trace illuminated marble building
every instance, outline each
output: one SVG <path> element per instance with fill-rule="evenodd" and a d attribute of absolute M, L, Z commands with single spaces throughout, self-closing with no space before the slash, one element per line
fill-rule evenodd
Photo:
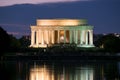
<path fill-rule="evenodd" d="M 93 26 L 88 25 L 86 20 L 82 19 L 38 19 L 37 22 L 36 26 L 31 26 L 31 43 L 30 47 L 47 47 L 62 43 L 75 44 L 78 46 L 76 47 L 94 47 L 93 42 Z"/>

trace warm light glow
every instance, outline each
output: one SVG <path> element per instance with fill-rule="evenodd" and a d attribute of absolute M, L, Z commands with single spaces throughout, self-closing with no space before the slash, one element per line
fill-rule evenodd
<path fill-rule="evenodd" d="M 53 68 L 47 68 L 46 65 L 41 66 L 37 66 L 35 65 L 34 67 L 30 69 L 30 75 L 29 80 L 69 80 L 74 78 L 74 80 L 94 80 L 94 76 L 93 78 L 94 74 L 94 72 L 93 68 L 88 68 L 84 67 L 80 68 L 82 67 L 76 67 L 75 71 L 74 72 L 76 73 L 73 73 L 73 71 L 75 69 L 72 68 L 70 69 L 73 69 L 73 70 L 68 71 L 70 72 L 68 73 L 65 68 L 62 70 L 62 72 L 58 70 L 56 71 L 55 72 Z"/>
<path fill-rule="evenodd" d="M 35 67 L 37 68 L 32 68 L 30 71 L 30 80 L 54 80 L 54 75 L 52 74 L 50 74 L 49 70 L 45 67 Z"/>
<path fill-rule="evenodd" d="M 64 30 L 61 30 L 60 33 L 60 35 L 64 35 Z"/>
<path fill-rule="evenodd" d="M 60 42 L 63 42 L 64 40 L 64 36 L 61 36 L 60 38 Z"/>
<path fill-rule="evenodd" d="M 42 26 L 57 26 L 55 25 L 62 26 L 72 26 L 79 25 L 86 24 L 86 20 L 72 19 L 38 19 L 37 21 L 37 25 Z"/>
<path fill-rule="evenodd" d="M 60 42 L 62 42 L 63 44 L 65 37 L 64 39 L 64 34 L 65 34 L 64 30 L 60 30 Z"/>

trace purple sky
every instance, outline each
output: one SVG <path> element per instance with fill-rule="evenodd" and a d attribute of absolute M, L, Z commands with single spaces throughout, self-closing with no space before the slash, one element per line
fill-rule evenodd
<path fill-rule="evenodd" d="M 86 19 L 88 20 L 88 24 L 94 26 L 94 32 L 95 34 L 108 33 L 120 33 L 120 0 L 0 0 L 0 26 L 2 26 L 9 34 L 13 34 L 15 37 L 19 38 L 24 35 L 29 35 L 30 33 L 30 25 L 35 25 L 36 23 L 36 19 L 53 18 L 69 18 L 82 19 Z"/>
<path fill-rule="evenodd" d="M 25 3 L 36 4 L 47 3 L 51 3 L 64 2 L 68 2 L 81 1 L 91 1 L 89 0 L 0 0 L 0 6 L 5 6 L 17 4 L 25 4 L 23 3 L 27 4 Z"/>

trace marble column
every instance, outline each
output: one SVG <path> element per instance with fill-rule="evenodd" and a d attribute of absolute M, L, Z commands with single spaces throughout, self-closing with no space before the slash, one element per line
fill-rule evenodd
<path fill-rule="evenodd" d="M 86 41 L 85 42 L 87 46 L 88 44 L 88 31 L 85 32 L 86 36 Z"/>
<path fill-rule="evenodd" d="M 60 38 L 60 30 L 58 30 L 58 40 L 57 38 L 58 42 L 59 44 Z"/>
<path fill-rule="evenodd" d="M 81 29 L 80 31 L 80 43 L 81 45 L 83 40 L 82 39 L 83 33 L 82 35 L 83 31 Z"/>
<path fill-rule="evenodd" d="M 76 39 L 75 43 L 77 44 L 78 42 L 78 30 L 76 30 L 76 37 L 75 35 Z"/>
<path fill-rule="evenodd" d="M 90 33 L 89 39 L 90 45 L 93 45 L 93 30 L 91 30 Z"/>
<path fill-rule="evenodd" d="M 64 43 L 66 43 L 66 30 L 64 30 Z"/>
<path fill-rule="evenodd" d="M 54 44 L 54 30 L 52 30 L 52 44 Z"/>
<path fill-rule="evenodd" d="M 40 42 L 42 45 L 42 30 L 40 30 Z"/>
<path fill-rule="evenodd" d="M 48 34 L 49 38 L 48 36 L 49 39 L 49 43 L 51 43 L 51 31 L 49 29 Z"/>
<path fill-rule="evenodd" d="M 36 44 L 38 47 L 38 40 L 39 38 L 38 33 L 38 29 L 36 32 Z"/>
<path fill-rule="evenodd" d="M 69 34 L 70 38 L 69 36 L 70 40 L 69 38 L 70 42 L 71 45 L 72 41 L 72 30 L 68 30 L 70 31 Z"/>
<path fill-rule="evenodd" d="M 50 38 L 50 43 L 52 43 L 52 30 L 50 30 L 50 34 L 49 32 L 50 36 L 50 37 L 49 40 Z"/>
<path fill-rule="evenodd" d="M 31 33 L 31 45 L 34 45 L 35 43 L 35 31 L 32 30 Z"/>
<path fill-rule="evenodd" d="M 38 40 L 38 44 L 42 43 L 41 42 L 41 32 L 42 31 L 38 30 L 38 36 L 39 36 Z"/>
<path fill-rule="evenodd" d="M 73 38 L 74 42 L 75 44 L 76 42 L 76 33 L 75 35 L 76 31 L 75 29 L 74 31 L 74 40 Z"/>
<path fill-rule="evenodd" d="M 44 31 L 41 31 L 42 35 L 41 33 L 42 37 L 41 35 L 42 43 L 40 44 L 44 44 Z"/>
<path fill-rule="evenodd" d="M 81 30 L 81 37 L 80 42 L 82 45 L 85 44 L 85 30 Z"/>
<path fill-rule="evenodd" d="M 49 30 L 47 30 L 47 44 L 49 44 Z"/>

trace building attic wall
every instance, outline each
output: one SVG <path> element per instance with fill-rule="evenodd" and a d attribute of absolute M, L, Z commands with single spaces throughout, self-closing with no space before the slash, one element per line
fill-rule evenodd
<path fill-rule="evenodd" d="M 52 26 L 74 26 L 83 25 L 87 24 L 87 20 L 83 19 L 38 19 L 37 22 L 37 26 L 49 26 L 47 25 Z"/>

